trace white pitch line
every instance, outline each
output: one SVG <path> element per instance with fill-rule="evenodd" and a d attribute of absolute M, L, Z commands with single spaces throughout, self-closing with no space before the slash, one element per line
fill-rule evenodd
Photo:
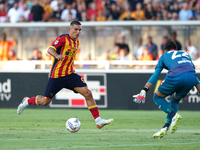
<path fill-rule="evenodd" d="M 139 146 L 152 146 L 167 145 L 179 145 L 194 144 L 199 144 L 200 142 L 189 142 L 187 143 L 171 143 L 163 144 L 159 143 L 153 144 L 135 144 L 119 145 L 115 145 L 99 146 L 78 146 L 64 147 L 48 148 L 37 148 L 31 149 L 33 148 L 23 149 L 20 150 L 35 150 L 37 149 L 38 150 L 43 150 L 58 149 L 78 149 L 76 148 L 80 149 L 93 148 L 105 148 L 120 147 L 126 147 L 130 146 L 128 147 L 132 146 L 130 147 Z"/>
<path fill-rule="evenodd" d="M 78 132 L 85 133 L 91 133 L 89 132 L 94 133 L 94 132 L 96 133 L 111 132 L 125 132 L 132 133 L 130 132 L 142 133 L 155 132 L 159 130 L 159 128 L 157 129 L 113 129 L 105 130 L 89 129 L 82 129 Z M 199 133 L 200 135 L 200 129 L 193 129 L 183 130 L 179 129 L 175 132 L 180 133 Z M 44 131 L 40 131 L 42 132 L 38 131 L 37 132 L 35 131 L 32 132 L 28 131 L 18 131 L 21 133 L 54 133 L 54 131 L 52 132 Z M 63 132 L 63 130 L 58 130 L 55 132 Z M 4 134 L 6 132 L 0 132 L 0 134 Z"/>
<path fill-rule="evenodd" d="M 71 138 L 54 138 L 52 139 L 0 139 L 0 141 L 44 141 L 42 140 L 47 141 L 58 141 L 56 140 L 62 141 L 60 140 L 65 141 L 81 141 L 94 140 L 94 138 L 83 138 L 85 139 L 81 138 L 80 139 L 78 138 L 75 139 Z M 123 138 L 124 139 L 118 138 L 98 138 L 95 140 L 111 140 L 126 141 L 139 141 L 142 139 L 137 139 Z M 185 139 L 181 138 L 179 139 L 175 138 L 177 139 L 165 139 L 165 141 L 173 140 L 182 141 L 182 140 L 189 141 L 199 141 L 200 139 Z M 155 140 L 157 139 L 150 138 L 146 138 L 149 140 Z"/>
<path fill-rule="evenodd" d="M 116 129 L 102 130 L 101 131 L 94 129 L 83 129 L 80 131 L 85 132 L 106 132 L 104 131 L 111 132 L 140 132 L 138 133 L 143 132 L 154 132 L 159 130 L 159 128 L 157 129 Z M 196 130 L 194 129 L 190 130 L 192 129 L 184 130 L 179 130 L 179 129 L 175 132 L 193 133 L 200 133 L 200 129 L 196 129 Z"/>

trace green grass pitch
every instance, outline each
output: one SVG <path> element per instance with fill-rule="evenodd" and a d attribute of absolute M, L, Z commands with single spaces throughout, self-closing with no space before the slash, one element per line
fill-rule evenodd
<path fill-rule="evenodd" d="M 106 119 L 110 118 L 114 118 L 114 122 L 107 126 L 101 129 L 97 129 L 91 114 L 87 109 L 26 109 L 21 115 L 17 115 L 16 109 L 0 109 L 0 150 L 61 150 L 59 149 L 80 150 L 92 149 L 99 150 L 170 150 L 200 150 L 200 122 L 199 111 L 178 111 L 182 116 L 182 120 L 178 125 L 178 129 L 176 133 L 172 134 L 168 131 L 167 135 L 160 139 L 153 139 L 152 135 L 162 127 L 165 121 L 166 114 L 161 111 L 147 111 L 125 110 L 108 110 L 100 109 L 100 113 L 101 117 Z M 81 129 L 76 133 L 71 133 L 66 130 L 65 123 L 70 117 L 77 117 L 81 123 Z"/>

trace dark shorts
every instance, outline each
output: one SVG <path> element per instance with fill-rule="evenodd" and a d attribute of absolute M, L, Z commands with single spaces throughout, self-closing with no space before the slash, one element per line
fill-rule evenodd
<path fill-rule="evenodd" d="M 199 84 L 197 78 L 196 79 L 196 74 L 193 72 L 185 72 L 187 73 L 183 73 L 175 77 L 170 77 L 166 76 L 165 80 L 164 80 L 160 86 L 159 85 L 158 91 L 167 96 L 169 95 L 173 95 L 171 94 L 176 93 L 177 98 L 184 98 L 191 89 L 198 84 Z"/>
<path fill-rule="evenodd" d="M 76 93 L 77 93 L 74 89 L 74 87 L 83 87 L 87 86 L 87 85 L 82 77 L 75 73 L 71 74 L 67 76 L 58 78 L 49 78 L 47 83 L 44 95 L 45 98 L 46 96 L 47 100 L 49 98 L 53 98 L 56 94 L 57 93 L 62 89 L 64 88 L 69 89 L 75 92 Z"/>

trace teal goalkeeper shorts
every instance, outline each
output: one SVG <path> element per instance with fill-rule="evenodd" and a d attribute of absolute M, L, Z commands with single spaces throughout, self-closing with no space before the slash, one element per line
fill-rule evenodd
<path fill-rule="evenodd" d="M 173 95 L 171 94 L 176 93 L 176 97 L 179 98 L 184 98 L 191 89 L 198 84 L 199 84 L 199 82 L 196 76 L 196 73 L 194 72 L 187 72 L 183 73 L 174 77 L 172 77 L 166 76 L 165 79 L 160 86 L 159 85 L 158 91 L 167 96 L 169 95 Z"/>

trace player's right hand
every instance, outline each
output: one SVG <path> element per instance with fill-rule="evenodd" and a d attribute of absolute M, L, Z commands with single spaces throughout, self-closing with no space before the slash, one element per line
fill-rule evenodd
<path fill-rule="evenodd" d="M 133 95 L 134 100 L 133 98 L 133 100 L 134 102 L 139 104 L 140 103 L 145 103 L 146 93 L 146 91 L 145 90 L 141 90 L 141 92 L 139 94 L 135 95 Z"/>

